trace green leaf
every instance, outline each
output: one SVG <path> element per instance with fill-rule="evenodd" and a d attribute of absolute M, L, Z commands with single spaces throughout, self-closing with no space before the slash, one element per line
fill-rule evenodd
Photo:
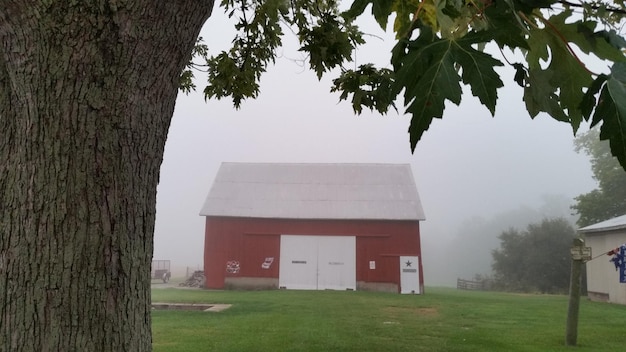
<path fill-rule="evenodd" d="M 596 101 L 595 96 L 599 92 L 603 85 L 606 81 L 608 77 L 606 75 L 600 74 L 594 81 L 589 88 L 585 93 L 581 102 L 580 109 L 583 115 L 583 118 L 587 121 L 591 115 L 596 105 Z"/>
<path fill-rule="evenodd" d="M 411 150 L 414 150 L 423 133 L 428 129 L 433 118 L 442 118 L 445 105 L 445 100 L 448 99 L 458 105 L 461 99 L 461 88 L 459 84 L 460 78 L 454 68 L 454 63 L 449 54 L 449 51 L 441 51 L 439 56 L 435 58 L 435 62 L 426 70 L 421 78 L 415 85 L 412 91 L 408 92 L 405 98 L 405 103 L 409 97 L 413 99 L 406 111 L 411 113 L 412 117 L 409 129 Z"/>
<path fill-rule="evenodd" d="M 395 58 L 396 80 L 394 92 L 404 88 L 404 102 L 408 112 L 412 114 L 412 120 L 409 128 L 410 144 L 413 151 L 422 135 L 428 128 L 434 117 L 442 118 L 446 98 L 458 105 L 461 100 L 462 91 L 459 83 L 461 79 L 457 72 L 451 50 L 452 42 L 434 37 L 428 29 L 423 29 L 418 38 L 402 48 L 394 48 Z"/>
<path fill-rule="evenodd" d="M 594 21 L 577 21 L 573 23 L 566 23 L 566 21 L 572 13 L 571 11 L 566 11 L 550 18 L 550 22 L 568 42 L 573 43 L 582 51 L 587 54 L 591 53 L 603 60 L 620 61 L 625 61 L 626 57 L 619 46 L 613 45 L 609 40 L 613 40 L 617 42 L 618 35 L 610 36 L 607 37 L 606 32 L 593 32 L 598 23 Z"/>
<path fill-rule="evenodd" d="M 348 10 L 342 14 L 345 18 L 350 19 L 354 19 L 363 13 L 369 4 L 372 3 L 372 13 L 378 23 L 382 29 L 386 29 L 388 18 L 392 12 L 393 0 L 355 0 L 352 4 L 349 10 Z"/>
<path fill-rule="evenodd" d="M 405 46 L 406 53 L 395 48 L 396 73 L 395 92 L 404 89 L 404 103 L 407 108 L 407 112 L 412 114 L 411 123 L 409 131 L 411 150 L 414 150 L 423 133 L 427 130 L 434 117 L 442 118 L 444 107 L 444 102 L 447 98 L 458 105 L 461 100 L 461 88 L 459 84 L 460 78 L 454 67 L 454 61 L 450 52 L 450 42 L 434 38 L 428 30 L 423 30 L 419 38 Z"/>
<path fill-rule="evenodd" d="M 372 12 L 377 22 L 378 22 L 382 29 L 386 29 L 388 17 L 390 16 L 394 0 L 376 0 L 372 1 L 373 5 Z"/>
<path fill-rule="evenodd" d="M 406 37 L 410 31 L 413 24 L 413 17 L 419 7 L 421 2 L 418 0 L 395 0 L 393 4 L 392 10 L 396 12 L 393 29 L 396 34 L 396 38 Z"/>
<path fill-rule="evenodd" d="M 530 37 L 528 41 L 530 48 L 526 56 L 530 71 L 536 74 L 549 74 L 550 78 L 547 82 L 542 78 L 535 77 L 535 80 L 542 80 L 541 84 L 548 84 L 551 89 L 543 89 L 553 91 L 556 97 L 552 94 L 543 96 L 546 101 L 541 102 L 541 95 L 533 94 L 536 105 L 559 121 L 563 121 L 563 112 L 569 117 L 564 121 L 568 121 L 576 132 L 584 116 L 580 110 L 585 90 L 593 81 L 591 74 L 584 66 L 572 53 L 568 43 L 570 39 L 564 36 L 569 35 L 576 43 L 588 40 L 580 33 L 576 32 L 579 22 L 569 24 L 565 23 L 568 10 L 547 20 L 545 28 L 534 28 L 530 30 Z M 542 62 L 548 62 L 546 69 L 542 68 Z M 555 104 L 557 100 L 560 111 Z"/>
<path fill-rule="evenodd" d="M 534 82 L 528 90 L 539 89 L 534 93 L 524 95 L 530 114 L 535 114 L 539 111 L 545 111 L 557 120 L 564 121 L 563 110 L 566 114 L 575 132 L 583 119 L 588 120 L 596 103 L 595 96 L 600 90 L 606 78 L 601 75 L 595 80 L 592 79 L 591 73 L 573 53 L 572 44 L 585 53 L 592 53 L 601 59 L 622 62 L 626 59 L 620 45 L 623 39 L 614 33 L 606 32 L 594 32 L 596 22 L 588 21 L 581 21 L 567 22 L 573 11 L 567 10 L 559 14 L 551 17 L 545 23 L 545 29 L 535 28 L 530 31 L 530 50 L 527 55 L 528 62 L 534 75 Z M 606 102 L 601 110 L 611 111 L 610 102 Z M 599 116 L 596 111 L 593 124 L 597 124 Z M 546 69 L 542 68 L 541 61 L 549 63 Z M 546 82 L 544 75 L 551 78 Z"/>
<path fill-rule="evenodd" d="M 615 48 L 620 49 L 626 48 L 626 40 L 621 36 L 614 30 L 609 30 L 611 31 L 602 31 L 595 33 L 599 36 L 602 36 L 607 42 Z"/>
<path fill-rule="evenodd" d="M 208 75 L 209 84 L 205 87 L 204 92 L 205 99 L 215 98 L 220 99 L 226 97 L 231 96 L 235 107 L 239 108 L 242 101 L 247 98 L 255 98 L 259 93 L 258 77 L 259 71 L 248 69 L 240 69 L 235 59 L 224 51 L 215 57 L 210 58 L 207 62 L 209 68 Z"/>
<path fill-rule="evenodd" d="M 361 15 L 369 4 L 374 1 L 372 0 L 355 0 L 352 4 L 349 10 L 346 11 L 341 14 L 346 18 L 353 19 L 354 19 Z"/>
<path fill-rule="evenodd" d="M 519 48 L 528 49 L 528 44 L 525 37 L 525 27 L 514 8 L 511 0 L 506 0 L 501 2 L 497 1 L 485 9 L 485 14 L 488 19 L 489 26 L 487 30 L 479 32 L 485 37 L 481 42 L 487 42 L 494 40 L 501 48 L 505 46 L 512 48 Z"/>
<path fill-rule="evenodd" d="M 609 93 L 604 95 L 605 101 L 601 100 L 596 112 L 603 115 L 603 123 L 600 134 L 600 139 L 609 139 L 612 153 L 619 160 L 622 167 L 626 168 L 626 63 L 618 62 L 612 67 L 611 74 L 604 89 Z M 608 108 L 600 110 L 600 104 L 605 104 Z"/>
<path fill-rule="evenodd" d="M 513 63 L 513 67 L 516 71 L 516 72 L 514 76 L 514 81 L 521 87 L 525 87 L 525 83 L 527 78 L 526 70 L 523 64 L 519 63 Z"/>
<path fill-rule="evenodd" d="M 432 46 L 438 39 L 427 26 L 421 31 L 420 36 L 414 41 L 400 40 L 392 50 L 392 64 L 394 68 L 396 79 L 394 86 L 394 90 L 398 95 L 403 88 L 407 91 L 411 91 L 425 71 L 431 64 L 430 52 L 438 46 Z M 406 97 L 406 101 L 410 101 L 410 97 Z M 443 43 L 440 40 L 439 44 Z"/>
<path fill-rule="evenodd" d="M 550 82 L 552 77 L 552 71 L 547 71 L 539 69 L 532 69 L 528 71 L 528 75 L 526 85 L 524 89 L 524 99 L 527 110 L 533 119 L 540 112 L 545 112 L 552 116 L 555 120 L 568 122 L 570 120 L 559 104 L 559 99 L 555 92 L 555 88 Z"/>
<path fill-rule="evenodd" d="M 345 61 L 351 61 L 354 46 L 349 34 L 341 25 L 337 18 L 331 15 L 327 15 L 320 18 L 317 25 L 309 29 L 303 29 L 299 34 L 302 47 L 298 50 L 308 52 L 309 56 L 309 62 L 311 67 L 317 74 L 319 80 L 324 72 L 340 65 Z"/>
<path fill-rule="evenodd" d="M 419 96 L 427 96 L 432 95 L 439 99 L 443 100 L 447 98 L 456 104 L 460 103 L 462 91 L 459 84 L 460 78 L 454 66 L 454 62 L 450 49 L 451 43 L 446 40 L 438 40 L 428 45 L 421 47 L 409 47 L 410 51 L 406 57 L 402 67 L 396 73 L 396 83 L 402 85 L 405 90 L 405 102 L 409 102 Z M 440 92 L 435 95 L 434 92 Z"/>
<path fill-rule="evenodd" d="M 486 106 L 494 116 L 497 97 L 497 89 L 504 85 L 498 74 L 494 70 L 494 66 L 502 66 L 503 64 L 489 55 L 473 49 L 469 43 L 460 40 L 452 42 L 452 54 L 455 62 L 461 65 L 463 82 L 470 85 L 473 95 L 479 98 L 482 104 Z"/>
<path fill-rule="evenodd" d="M 362 111 L 362 106 L 372 110 L 376 110 L 382 114 L 386 113 L 390 106 L 395 109 L 394 100 L 396 95 L 392 94 L 391 87 L 393 80 L 393 73 L 388 69 L 376 69 L 372 64 L 358 66 L 358 70 L 346 70 L 342 72 L 341 76 L 333 81 L 332 93 L 341 91 L 340 100 L 346 100 L 351 93 L 353 110 L 359 115 Z"/>
<path fill-rule="evenodd" d="M 461 101 L 462 91 L 460 81 L 471 86 L 472 93 L 494 114 L 497 98 L 497 89 L 504 85 L 493 68 L 503 64 L 488 55 L 473 48 L 473 41 L 464 39 L 457 40 L 451 39 L 443 39 L 436 37 L 428 27 L 423 27 L 420 32 L 420 36 L 414 41 L 400 41 L 393 50 L 392 62 L 395 70 L 395 81 L 393 89 L 396 94 L 404 90 L 404 103 L 407 108 L 407 112 L 412 114 L 411 125 L 409 129 L 411 146 L 413 150 L 425 130 L 427 130 L 433 118 L 441 118 L 445 107 L 445 101 L 448 100 L 458 105 Z"/>

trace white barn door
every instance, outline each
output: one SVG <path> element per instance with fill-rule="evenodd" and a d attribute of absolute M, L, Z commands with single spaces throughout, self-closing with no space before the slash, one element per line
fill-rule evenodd
<path fill-rule="evenodd" d="M 279 287 L 290 289 L 302 289 L 317 290 L 330 289 L 337 290 L 356 289 L 356 238 L 352 236 L 313 236 L 281 235 L 279 274 Z"/>
<path fill-rule="evenodd" d="M 335 290 L 356 290 L 356 238 L 353 236 L 318 236 L 318 290 L 328 289 Z"/>
<path fill-rule="evenodd" d="M 279 277 L 279 287 L 291 289 L 312 290 L 317 289 L 317 239 L 313 236 L 299 236 L 281 235 L 280 252 Z"/>
<path fill-rule="evenodd" d="M 400 288 L 401 294 L 420 294 L 419 275 L 419 264 L 417 256 L 400 256 Z"/>

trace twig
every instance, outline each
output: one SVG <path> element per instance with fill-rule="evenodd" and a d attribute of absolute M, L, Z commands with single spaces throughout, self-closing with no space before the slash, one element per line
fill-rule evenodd
<path fill-rule="evenodd" d="M 608 6 L 604 8 L 604 9 L 609 12 L 621 14 L 626 15 L 626 10 L 618 8 L 612 7 L 608 7 Z M 559 3 L 567 6 L 574 7 L 584 8 L 585 6 L 582 4 L 573 3 L 565 0 L 560 0 Z M 587 6 L 593 9 L 597 10 L 601 8 L 601 6 L 592 4 L 591 4 Z"/>

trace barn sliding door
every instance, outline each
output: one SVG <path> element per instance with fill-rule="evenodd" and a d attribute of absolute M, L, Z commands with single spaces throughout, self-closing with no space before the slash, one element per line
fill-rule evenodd
<path fill-rule="evenodd" d="M 327 289 L 338 290 L 356 289 L 356 238 L 352 236 L 311 236 L 281 235 L 279 275 L 279 286 L 289 289 L 298 289 L 321 290 Z"/>
<path fill-rule="evenodd" d="M 356 241 L 354 236 L 318 236 L 318 276 L 317 289 L 322 290 L 326 289 L 339 290 L 356 289 Z"/>
<path fill-rule="evenodd" d="M 280 252 L 279 277 L 279 287 L 284 288 L 292 289 L 313 290 L 317 289 L 317 239 L 313 236 L 295 236 L 281 235 Z"/>

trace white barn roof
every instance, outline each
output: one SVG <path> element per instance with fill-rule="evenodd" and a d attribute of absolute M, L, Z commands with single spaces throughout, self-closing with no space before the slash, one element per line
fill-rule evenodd
<path fill-rule="evenodd" d="M 624 229 L 626 228 L 626 214 L 621 216 L 617 217 L 588 226 L 579 229 L 579 232 L 585 233 L 602 232 Z"/>
<path fill-rule="evenodd" d="M 299 219 L 370 219 L 393 220 L 425 220 L 424 214 L 410 166 L 406 164 L 292 164 L 270 163 L 222 163 L 210 191 L 200 212 L 200 216 L 214 216 Z"/>

